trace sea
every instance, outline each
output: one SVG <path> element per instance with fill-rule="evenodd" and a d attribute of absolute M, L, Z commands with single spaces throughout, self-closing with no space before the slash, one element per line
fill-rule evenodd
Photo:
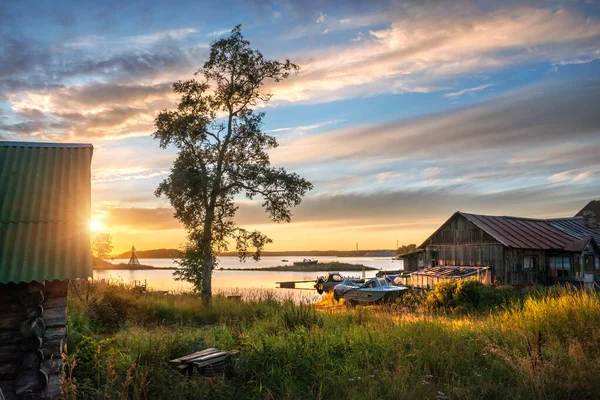
<path fill-rule="evenodd" d="M 238 257 L 232 256 L 218 257 L 219 265 L 213 273 L 213 279 L 212 284 L 214 293 L 229 295 L 256 293 L 267 291 L 281 297 L 291 297 L 304 299 L 312 301 L 319 297 L 313 287 L 315 279 L 319 276 L 324 276 L 328 272 L 243 271 L 235 269 L 272 267 L 283 265 L 290 265 L 295 261 L 301 261 L 306 258 L 318 259 L 319 263 L 338 262 L 353 264 L 360 264 L 378 269 L 366 271 L 366 278 L 374 277 L 378 270 L 390 271 L 403 269 L 403 260 L 393 260 L 389 257 L 348 257 L 326 256 L 264 256 L 259 261 L 247 260 L 241 263 Z M 117 282 L 145 284 L 151 289 L 178 293 L 191 291 L 192 285 L 187 282 L 175 280 L 173 274 L 174 270 L 94 270 L 94 279 L 104 279 Z M 161 259 L 141 258 L 139 263 L 156 267 L 177 267 L 176 259 Z M 297 289 L 278 289 L 276 283 L 283 281 L 310 281 L 296 284 Z M 345 276 L 360 276 L 361 272 L 350 272 L 341 270 L 340 273 Z M 127 263 L 129 259 L 114 259 L 114 263 Z M 221 271 L 219 268 L 230 269 Z"/>

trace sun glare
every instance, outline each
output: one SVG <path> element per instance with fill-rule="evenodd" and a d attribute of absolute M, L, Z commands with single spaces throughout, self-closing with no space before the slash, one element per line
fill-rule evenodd
<path fill-rule="evenodd" d="M 89 227 L 90 231 L 95 232 L 100 232 L 104 230 L 105 228 L 103 224 L 98 221 L 94 220 L 93 219 L 90 223 Z"/>

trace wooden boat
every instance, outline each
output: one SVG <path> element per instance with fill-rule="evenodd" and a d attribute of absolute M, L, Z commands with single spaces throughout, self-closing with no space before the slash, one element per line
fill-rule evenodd
<path fill-rule="evenodd" d="M 281 262 L 288 262 L 290 261 L 286 259 L 282 259 Z"/>
<path fill-rule="evenodd" d="M 334 297 L 337 301 L 342 298 L 346 300 L 351 304 L 359 304 L 380 303 L 378 302 L 388 303 L 392 302 L 409 289 L 403 286 L 392 286 L 386 278 L 371 278 L 361 285 L 347 279 L 334 287 Z"/>
<path fill-rule="evenodd" d="M 298 261 L 292 263 L 295 265 L 314 265 L 318 263 L 318 260 L 306 259 L 302 260 L 304 261 Z"/>
<path fill-rule="evenodd" d="M 321 294 L 324 292 L 329 292 L 333 290 L 335 286 L 347 279 L 355 283 L 360 284 L 364 283 L 364 279 L 356 277 L 344 277 L 338 272 L 330 272 L 324 276 L 319 276 L 316 281 L 314 286 L 318 293 Z"/>

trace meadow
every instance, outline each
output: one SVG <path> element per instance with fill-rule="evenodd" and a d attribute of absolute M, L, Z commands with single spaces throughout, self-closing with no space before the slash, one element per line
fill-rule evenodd
<path fill-rule="evenodd" d="M 398 304 L 377 306 L 350 307 L 327 296 L 317 305 L 299 304 L 291 300 L 282 300 L 270 292 L 245 293 L 243 302 L 217 295 L 211 307 L 203 307 L 199 299 L 190 294 L 171 295 L 139 294 L 126 285 L 92 283 L 70 292 L 68 349 L 63 386 L 67 399 L 181 399 L 194 398 L 223 399 L 327 399 L 416 398 L 455 399 L 498 398 L 529 399 L 600 398 L 600 298 L 599 294 L 564 288 L 533 288 L 523 291 L 468 283 L 440 285 L 428 294 L 406 294 Z M 239 357 L 227 366 L 224 378 L 187 377 L 169 367 L 169 360 L 207 347 L 239 351 Z"/>

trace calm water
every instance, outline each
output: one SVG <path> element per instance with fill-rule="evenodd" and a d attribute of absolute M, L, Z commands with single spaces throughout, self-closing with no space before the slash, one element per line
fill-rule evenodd
<path fill-rule="evenodd" d="M 227 271 L 215 270 L 213 276 L 213 288 L 218 291 L 233 292 L 237 289 L 276 289 L 275 282 L 284 281 L 315 280 L 317 276 L 326 274 L 326 272 L 292 272 L 270 271 Z M 403 261 L 380 257 L 333 257 L 270 256 L 262 258 L 259 262 L 249 261 L 241 263 L 237 257 L 219 257 L 219 267 L 235 269 L 236 268 L 247 268 L 270 267 L 287 264 L 307 258 L 317 259 L 321 262 L 329 262 L 336 261 L 355 264 L 361 264 L 383 270 L 397 270 L 403 268 Z M 158 290 L 167 290 L 173 292 L 189 291 L 191 287 L 190 283 L 173 280 L 173 270 L 102 270 L 104 271 L 94 271 L 94 279 L 109 279 L 127 282 L 140 281 L 146 281 L 149 287 Z M 161 267 L 176 266 L 173 259 L 140 259 L 141 264 Z M 359 276 L 361 272 L 352 272 L 338 271 L 345 275 Z M 303 292 L 307 295 L 313 296 L 315 292 L 292 291 L 296 296 Z M 312 283 L 297 284 L 297 287 L 312 288 Z M 377 271 L 366 271 L 367 277 L 374 277 Z M 126 263 L 129 259 L 114 259 L 115 263 Z M 277 289 L 278 292 L 291 293 L 288 289 Z M 282 262 L 283 257 L 290 262 Z"/>

